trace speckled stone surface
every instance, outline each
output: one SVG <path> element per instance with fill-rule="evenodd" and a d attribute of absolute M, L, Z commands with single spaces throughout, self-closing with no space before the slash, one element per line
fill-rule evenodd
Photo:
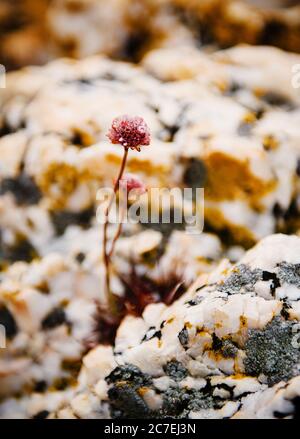
<path fill-rule="evenodd" d="M 300 393 L 299 370 L 300 362 L 299 339 L 299 266 L 300 240 L 297 236 L 273 235 L 263 240 L 255 247 L 246 253 L 237 264 L 231 265 L 225 261 L 210 275 L 201 277 L 179 300 L 169 307 L 162 304 L 151 305 L 146 308 L 141 318 L 126 317 L 119 329 L 114 348 L 98 346 L 84 358 L 78 386 L 69 404 L 62 404 L 59 410 L 50 417 L 67 417 L 98 418 L 110 416 L 120 418 L 134 417 L 217 418 L 290 418 L 299 416 L 299 397 Z M 6 411 L 12 402 L 7 402 Z"/>
<path fill-rule="evenodd" d="M 73 224 L 89 227 L 94 217 L 97 188 L 109 184 L 120 162 L 122 149 L 109 144 L 105 135 L 113 117 L 121 113 L 140 114 L 149 124 L 152 134 L 152 144 L 140 153 L 131 152 L 127 170 L 139 173 L 149 187 L 205 187 L 205 223 L 208 230 L 214 230 L 230 242 L 251 246 L 259 239 L 277 230 L 286 231 L 291 214 L 297 210 L 299 143 L 299 92 L 292 88 L 290 80 L 291 66 L 300 60 L 298 56 L 285 53 L 273 48 L 254 48 L 249 46 L 236 48 L 210 56 L 190 48 L 174 50 L 167 49 L 151 52 L 144 61 L 144 68 L 96 57 L 80 61 L 56 61 L 43 68 L 32 68 L 9 75 L 6 90 L 2 90 L 1 121 L 0 208 L 4 212 L 0 220 L 3 228 L 2 239 L 10 254 L 10 248 L 26 242 L 38 252 L 57 233 L 63 233 L 68 225 Z"/>
<path fill-rule="evenodd" d="M 299 237 L 287 235 L 299 231 L 299 149 L 300 95 L 290 84 L 290 69 L 300 58 L 273 48 L 245 46 L 207 55 L 191 47 L 152 50 L 139 66 L 95 56 L 81 61 L 58 60 L 43 67 L 32 67 L 8 75 L 6 90 L 1 90 L 0 119 L 0 322 L 7 331 L 7 347 L 0 350 L 0 417 L 25 418 L 58 418 L 149 417 L 162 416 L 200 418 L 294 417 L 299 413 L 299 349 L 297 345 L 300 288 L 299 271 Z M 205 187 L 205 228 L 202 234 L 190 235 L 177 225 L 126 225 L 116 247 L 112 265 L 112 290 L 122 300 L 130 290 L 137 296 L 142 292 L 146 298 L 140 311 L 149 303 L 141 317 L 127 316 L 119 327 L 114 345 L 98 343 L 105 338 L 97 319 L 105 307 L 101 227 L 96 221 L 96 193 L 99 188 L 111 185 L 121 160 L 122 147 L 109 144 L 106 134 L 112 119 L 124 113 L 142 116 L 151 128 L 152 142 L 140 152 L 130 152 L 127 170 L 138 174 L 148 187 Z M 155 302 L 164 301 L 178 284 L 183 296 L 172 305 Z M 278 230 L 287 234 L 269 236 Z"/>
<path fill-rule="evenodd" d="M 138 61 L 152 49 L 164 47 L 177 47 L 184 45 L 212 49 L 226 47 L 241 43 L 268 45 L 276 46 L 289 51 L 300 52 L 300 30 L 299 25 L 300 9 L 297 0 L 208 0 L 202 1 L 186 0 L 92 0 L 2 0 L 0 8 L 1 41 L 0 60 L 8 68 L 16 68 L 31 64 L 43 64 L 52 59 L 62 56 L 80 58 L 101 53 L 120 59 Z"/>

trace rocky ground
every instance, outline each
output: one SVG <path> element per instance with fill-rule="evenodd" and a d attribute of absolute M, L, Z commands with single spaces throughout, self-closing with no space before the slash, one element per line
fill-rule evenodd
<path fill-rule="evenodd" d="M 209 54 L 196 48 L 193 31 L 180 23 L 178 48 L 152 41 L 138 65 L 93 55 L 82 60 L 60 59 L 40 67 L 28 67 L 9 74 L 6 88 L 0 91 L 0 322 L 6 329 L 7 347 L 0 350 L 0 418 L 150 418 L 163 417 L 186 418 L 299 418 L 300 376 L 299 322 L 300 274 L 299 168 L 300 160 L 300 94 L 291 84 L 291 67 L 300 62 L 300 56 L 272 47 L 243 45 Z M 172 221 L 168 224 L 158 223 L 126 224 L 117 243 L 112 263 L 111 287 L 118 300 L 120 311 L 117 318 L 108 312 L 102 251 L 102 228 L 96 221 L 98 188 L 110 186 L 120 166 L 122 147 L 109 144 L 106 134 L 113 118 L 122 114 L 139 115 L 145 119 L 151 130 L 151 144 L 140 152 L 130 151 L 127 169 L 140 177 L 148 188 L 204 188 L 204 231 L 195 235 L 187 234 L 184 225 Z M 83 11 L 81 2 L 53 2 L 54 24 Z M 105 44 L 91 27 L 77 46 L 77 57 L 89 55 L 90 40 Z M 162 214 L 163 207 L 143 196 L 140 203 Z M 81 16 L 84 30 L 86 17 L 97 9 L 91 0 Z M 113 56 L 120 44 L 115 37 L 116 49 L 94 48 Z M 181 200 L 175 197 L 172 212 L 182 210 Z M 266 20 L 270 16 L 251 6 L 251 11 Z M 167 9 L 163 2 L 156 11 L 158 17 Z M 179 8 L 175 15 L 165 15 L 170 20 L 178 20 Z M 191 197 L 188 207 L 195 205 L 196 199 Z M 172 7 L 183 8 L 178 0 Z M 238 1 L 226 4 L 237 8 Z M 256 35 L 252 42 L 263 42 Z"/>

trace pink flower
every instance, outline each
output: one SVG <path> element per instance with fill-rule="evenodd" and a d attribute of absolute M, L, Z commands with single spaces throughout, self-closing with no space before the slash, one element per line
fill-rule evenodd
<path fill-rule="evenodd" d="M 129 174 L 124 175 L 120 181 L 120 187 L 127 190 L 127 193 L 130 193 L 131 190 L 135 190 L 141 195 L 147 192 L 147 189 L 145 185 L 136 175 L 127 173 Z"/>
<path fill-rule="evenodd" d="M 130 148 L 134 150 L 140 151 L 140 146 L 150 145 L 150 131 L 146 123 L 143 118 L 139 117 L 131 117 L 127 115 L 123 115 L 125 116 L 118 117 L 113 120 L 112 125 L 107 135 L 107 136 L 113 144 L 120 144 L 126 149 Z"/>

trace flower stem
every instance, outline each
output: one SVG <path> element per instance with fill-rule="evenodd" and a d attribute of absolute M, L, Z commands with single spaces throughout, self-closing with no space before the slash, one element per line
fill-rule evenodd
<path fill-rule="evenodd" d="M 124 153 L 121 165 L 118 176 L 116 180 L 113 188 L 114 192 L 111 197 L 108 205 L 105 211 L 105 216 L 103 228 L 103 258 L 105 269 L 105 285 L 106 293 L 111 311 L 115 313 L 117 312 L 116 307 L 116 301 L 114 296 L 110 289 L 110 262 L 112 254 L 113 248 L 108 254 L 107 249 L 107 232 L 109 221 L 109 214 L 115 198 L 116 193 L 118 192 L 120 180 L 121 180 L 124 173 L 125 168 L 128 155 L 128 148 L 124 148 Z"/>
<path fill-rule="evenodd" d="M 112 242 L 110 252 L 109 250 L 108 257 L 111 258 L 112 256 L 114 251 L 115 245 L 117 241 L 121 234 L 122 230 L 122 222 L 124 214 L 124 210 L 122 213 L 122 218 L 118 225 L 118 228 Z"/>

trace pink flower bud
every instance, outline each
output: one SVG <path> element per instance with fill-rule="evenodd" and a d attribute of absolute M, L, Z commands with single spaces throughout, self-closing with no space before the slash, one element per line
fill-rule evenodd
<path fill-rule="evenodd" d="M 127 190 L 127 193 L 130 193 L 131 190 L 137 190 L 137 192 L 141 195 L 147 192 L 147 189 L 145 185 L 136 175 L 127 173 L 129 174 L 124 175 L 120 181 L 120 187 Z"/>
<path fill-rule="evenodd" d="M 107 136 L 113 144 L 120 144 L 126 149 L 130 148 L 134 150 L 140 151 L 140 146 L 150 145 L 150 131 L 148 127 L 143 118 L 139 117 L 131 117 L 127 115 L 123 115 L 125 116 L 118 117 L 113 120 L 112 125 L 107 135 Z"/>

